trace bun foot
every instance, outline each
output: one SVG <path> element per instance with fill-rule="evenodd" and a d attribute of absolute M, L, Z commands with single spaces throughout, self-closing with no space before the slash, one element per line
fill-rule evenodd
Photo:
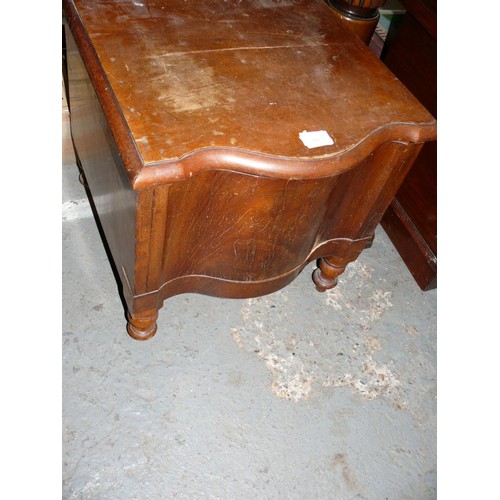
<path fill-rule="evenodd" d="M 313 281 L 316 286 L 316 290 L 320 292 L 324 292 L 335 287 L 338 282 L 337 277 L 344 271 L 345 267 L 336 267 L 329 263 L 326 259 L 322 258 L 318 262 L 319 267 L 314 270 L 312 277 Z"/>
<path fill-rule="evenodd" d="M 154 336 L 157 330 L 157 326 L 156 321 L 158 317 L 158 311 L 147 311 L 143 313 L 137 313 L 132 316 L 129 312 L 127 315 L 128 322 L 127 329 L 128 334 L 135 340 L 147 340 Z"/>
<path fill-rule="evenodd" d="M 314 270 L 312 277 L 318 291 L 323 292 L 336 286 L 338 278 L 345 270 L 346 266 L 351 262 L 355 261 L 363 249 L 371 246 L 373 242 L 374 234 L 355 240 L 344 238 L 339 239 L 332 242 L 336 245 L 333 249 L 335 253 L 329 256 L 318 259 L 318 268 Z"/>
<path fill-rule="evenodd" d="M 86 182 L 85 176 L 84 176 L 83 172 L 80 172 L 79 175 L 79 181 L 81 185 L 87 188 L 88 188 L 88 186 Z"/>

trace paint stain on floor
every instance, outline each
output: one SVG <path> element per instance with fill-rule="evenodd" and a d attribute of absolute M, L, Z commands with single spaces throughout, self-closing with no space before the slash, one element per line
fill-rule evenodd
<path fill-rule="evenodd" d="M 297 402 L 318 395 L 323 391 L 346 387 L 364 399 L 388 398 L 398 409 L 407 407 L 405 395 L 401 389 L 400 372 L 394 359 L 385 352 L 384 340 L 380 333 L 380 327 L 386 315 L 393 307 L 391 291 L 381 288 L 380 283 L 372 279 L 373 269 L 359 261 L 349 265 L 338 286 L 314 298 L 317 303 L 317 311 L 304 319 L 304 311 L 300 309 L 300 299 L 294 296 L 293 284 L 275 294 L 246 300 L 241 310 L 241 324 L 231 330 L 232 337 L 239 347 L 253 353 L 264 362 L 272 376 L 271 389 L 277 397 Z M 324 321 L 315 321 L 315 315 L 329 314 L 332 318 L 330 326 L 325 330 Z M 415 329 L 401 322 L 401 334 L 415 336 Z M 269 314 L 271 308 L 274 314 Z"/>

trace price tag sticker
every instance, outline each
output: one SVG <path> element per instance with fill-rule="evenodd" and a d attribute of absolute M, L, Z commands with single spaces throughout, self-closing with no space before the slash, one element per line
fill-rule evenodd
<path fill-rule="evenodd" d="M 310 149 L 324 146 L 333 145 L 334 141 L 326 131 L 322 130 L 318 131 L 304 131 L 298 134 L 300 139 L 306 147 Z"/>

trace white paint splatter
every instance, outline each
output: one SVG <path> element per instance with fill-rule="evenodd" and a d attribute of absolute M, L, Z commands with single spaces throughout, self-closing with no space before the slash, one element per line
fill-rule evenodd
<path fill-rule="evenodd" d="M 298 324 L 303 318 L 300 313 L 300 308 L 290 308 L 288 287 L 270 296 L 247 299 L 241 310 L 241 325 L 232 329 L 232 336 L 238 346 L 257 355 L 265 364 L 272 376 L 271 389 L 277 397 L 295 401 L 311 397 L 315 389 L 349 387 L 365 399 L 373 399 L 381 397 L 396 397 L 400 384 L 397 376 L 387 363 L 379 363 L 374 356 L 383 353 L 383 340 L 377 335 L 372 333 L 374 325 L 392 308 L 391 292 L 376 288 L 372 278 L 373 268 L 355 262 L 350 266 L 348 279 L 351 286 L 340 286 L 316 297 L 320 303 L 323 299 L 343 325 L 349 325 L 349 331 L 319 330 L 312 323 L 301 329 Z M 271 308 L 274 314 L 268 315 Z"/>
<path fill-rule="evenodd" d="M 80 199 L 68 201 L 62 204 L 62 218 L 63 222 L 68 222 L 79 219 L 88 218 L 93 216 L 91 208 L 89 203 L 87 199 Z"/>

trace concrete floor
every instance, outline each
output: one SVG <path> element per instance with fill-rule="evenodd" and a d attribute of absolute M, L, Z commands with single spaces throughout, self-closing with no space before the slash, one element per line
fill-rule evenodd
<path fill-rule="evenodd" d="M 324 294 L 317 293 L 310 278 L 313 263 L 290 285 L 273 295 L 248 300 L 220 299 L 191 294 L 169 298 L 160 312 L 157 336 L 146 342 L 133 341 L 125 331 L 124 311 L 114 278 L 73 159 L 66 154 L 63 177 L 63 499 L 371 499 L 436 499 L 436 291 L 422 293 L 382 229 L 378 230 L 373 246 L 345 271 L 337 288 Z"/>

